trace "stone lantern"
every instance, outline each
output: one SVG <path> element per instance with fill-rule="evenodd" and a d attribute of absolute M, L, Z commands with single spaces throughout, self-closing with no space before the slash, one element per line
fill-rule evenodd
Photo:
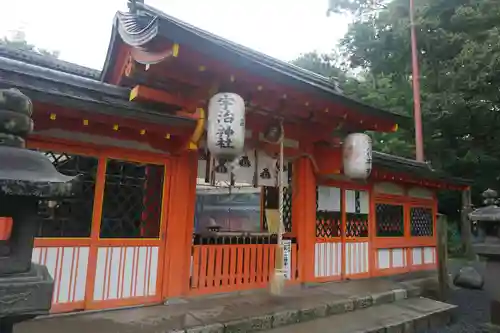
<path fill-rule="evenodd" d="M 25 137 L 33 130 L 32 111 L 32 104 L 29 98 L 16 89 L 0 90 L 0 231 L 0 301 L 0 333 L 12 333 L 14 324 L 50 312 L 54 282 L 46 267 L 30 262 L 34 243 L 34 237 L 38 229 L 38 203 L 43 200 L 54 200 L 72 195 L 76 189 L 76 178 L 65 176 L 59 173 L 45 156 L 37 152 L 25 149 Z"/>
<path fill-rule="evenodd" d="M 486 267 L 484 279 L 484 288 L 491 297 L 490 306 L 491 311 L 490 318 L 490 324 L 493 332 L 500 331 L 500 285 L 498 281 L 500 278 L 500 208 L 498 205 L 498 195 L 496 191 L 489 189 L 482 193 L 485 206 L 475 210 L 469 214 L 469 219 L 478 223 L 478 241 L 473 245 L 473 249 L 476 254 L 486 259 Z"/>

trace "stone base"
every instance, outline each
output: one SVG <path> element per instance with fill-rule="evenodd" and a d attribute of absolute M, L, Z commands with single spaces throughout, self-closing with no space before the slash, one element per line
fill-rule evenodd
<path fill-rule="evenodd" d="M 36 264 L 32 264 L 29 272 L 20 274 L 5 275 L 0 277 L 0 320 L 4 322 L 6 321 L 19 322 L 39 315 L 48 314 L 51 307 L 54 282 L 46 267 Z"/>

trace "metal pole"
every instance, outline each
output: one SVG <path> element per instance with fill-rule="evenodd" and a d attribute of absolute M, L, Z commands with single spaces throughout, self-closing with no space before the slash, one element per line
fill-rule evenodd
<path fill-rule="evenodd" d="M 424 161 L 423 138 L 420 94 L 419 70 L 418 61 L 418 53 L 414 17 L 414 0 L 410 0 L 410 9 L 409 7 L 410 15 L 411 37 L 412 70 L 413 93 L 414 105 L 414 112 L 415 134 L 416 156 L 416 160 L 422 162 Z"/>

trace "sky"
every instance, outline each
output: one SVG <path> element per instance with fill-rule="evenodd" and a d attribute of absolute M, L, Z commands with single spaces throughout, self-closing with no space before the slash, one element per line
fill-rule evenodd
<path fill-rule="evenodd" d="M 145 0 L 146 4 L 150 5 L 191 24 L 243 45 L 285 61 L 293 60 L 302 53 L 316 50 L 320 52 L 329 52 L 346 31 L 349 22 L 347 18 L 338 16 L 326 16 L 328 0 L 160 0 Z M 111 31 L 113 16 L 117 10 L 127 10 L 125 0 L 0 0 L 0 36 L 9 36 L 13 30 L 23 29 L 27 41 L 41 48 L 60 51 L 61 59 L 100 70 L 104 62 Z"/>

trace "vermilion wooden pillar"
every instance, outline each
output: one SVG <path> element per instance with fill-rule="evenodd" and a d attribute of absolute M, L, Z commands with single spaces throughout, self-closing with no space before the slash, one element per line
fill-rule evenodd
<path fill-rule="evenodd" d="M 194 225 L 194 217 L 196 194 L 197 156 L 196 152 L 187 151 L 172 159 L 171 181 L 170 185 L 166 235 L 166 249 L 164 259 L 164 266 L 163 297 L 173 297 L 186 295 L 189 290 L 190 267 L 191 259 L 192 236 Z"/>
<path fill-rule="evenodd" d="M 306 157 L 301 157 L 295 161 L 293 175 L 293 190 L 294 192 L 292 200 L 292 224 L 296 232 L 298 245 L 299 257 L 299 276 L 303 282 L 310 282 L 314 281 L 314 259 L 315 243 L 316 211 L 316 180 L 311 160 Z"/>

